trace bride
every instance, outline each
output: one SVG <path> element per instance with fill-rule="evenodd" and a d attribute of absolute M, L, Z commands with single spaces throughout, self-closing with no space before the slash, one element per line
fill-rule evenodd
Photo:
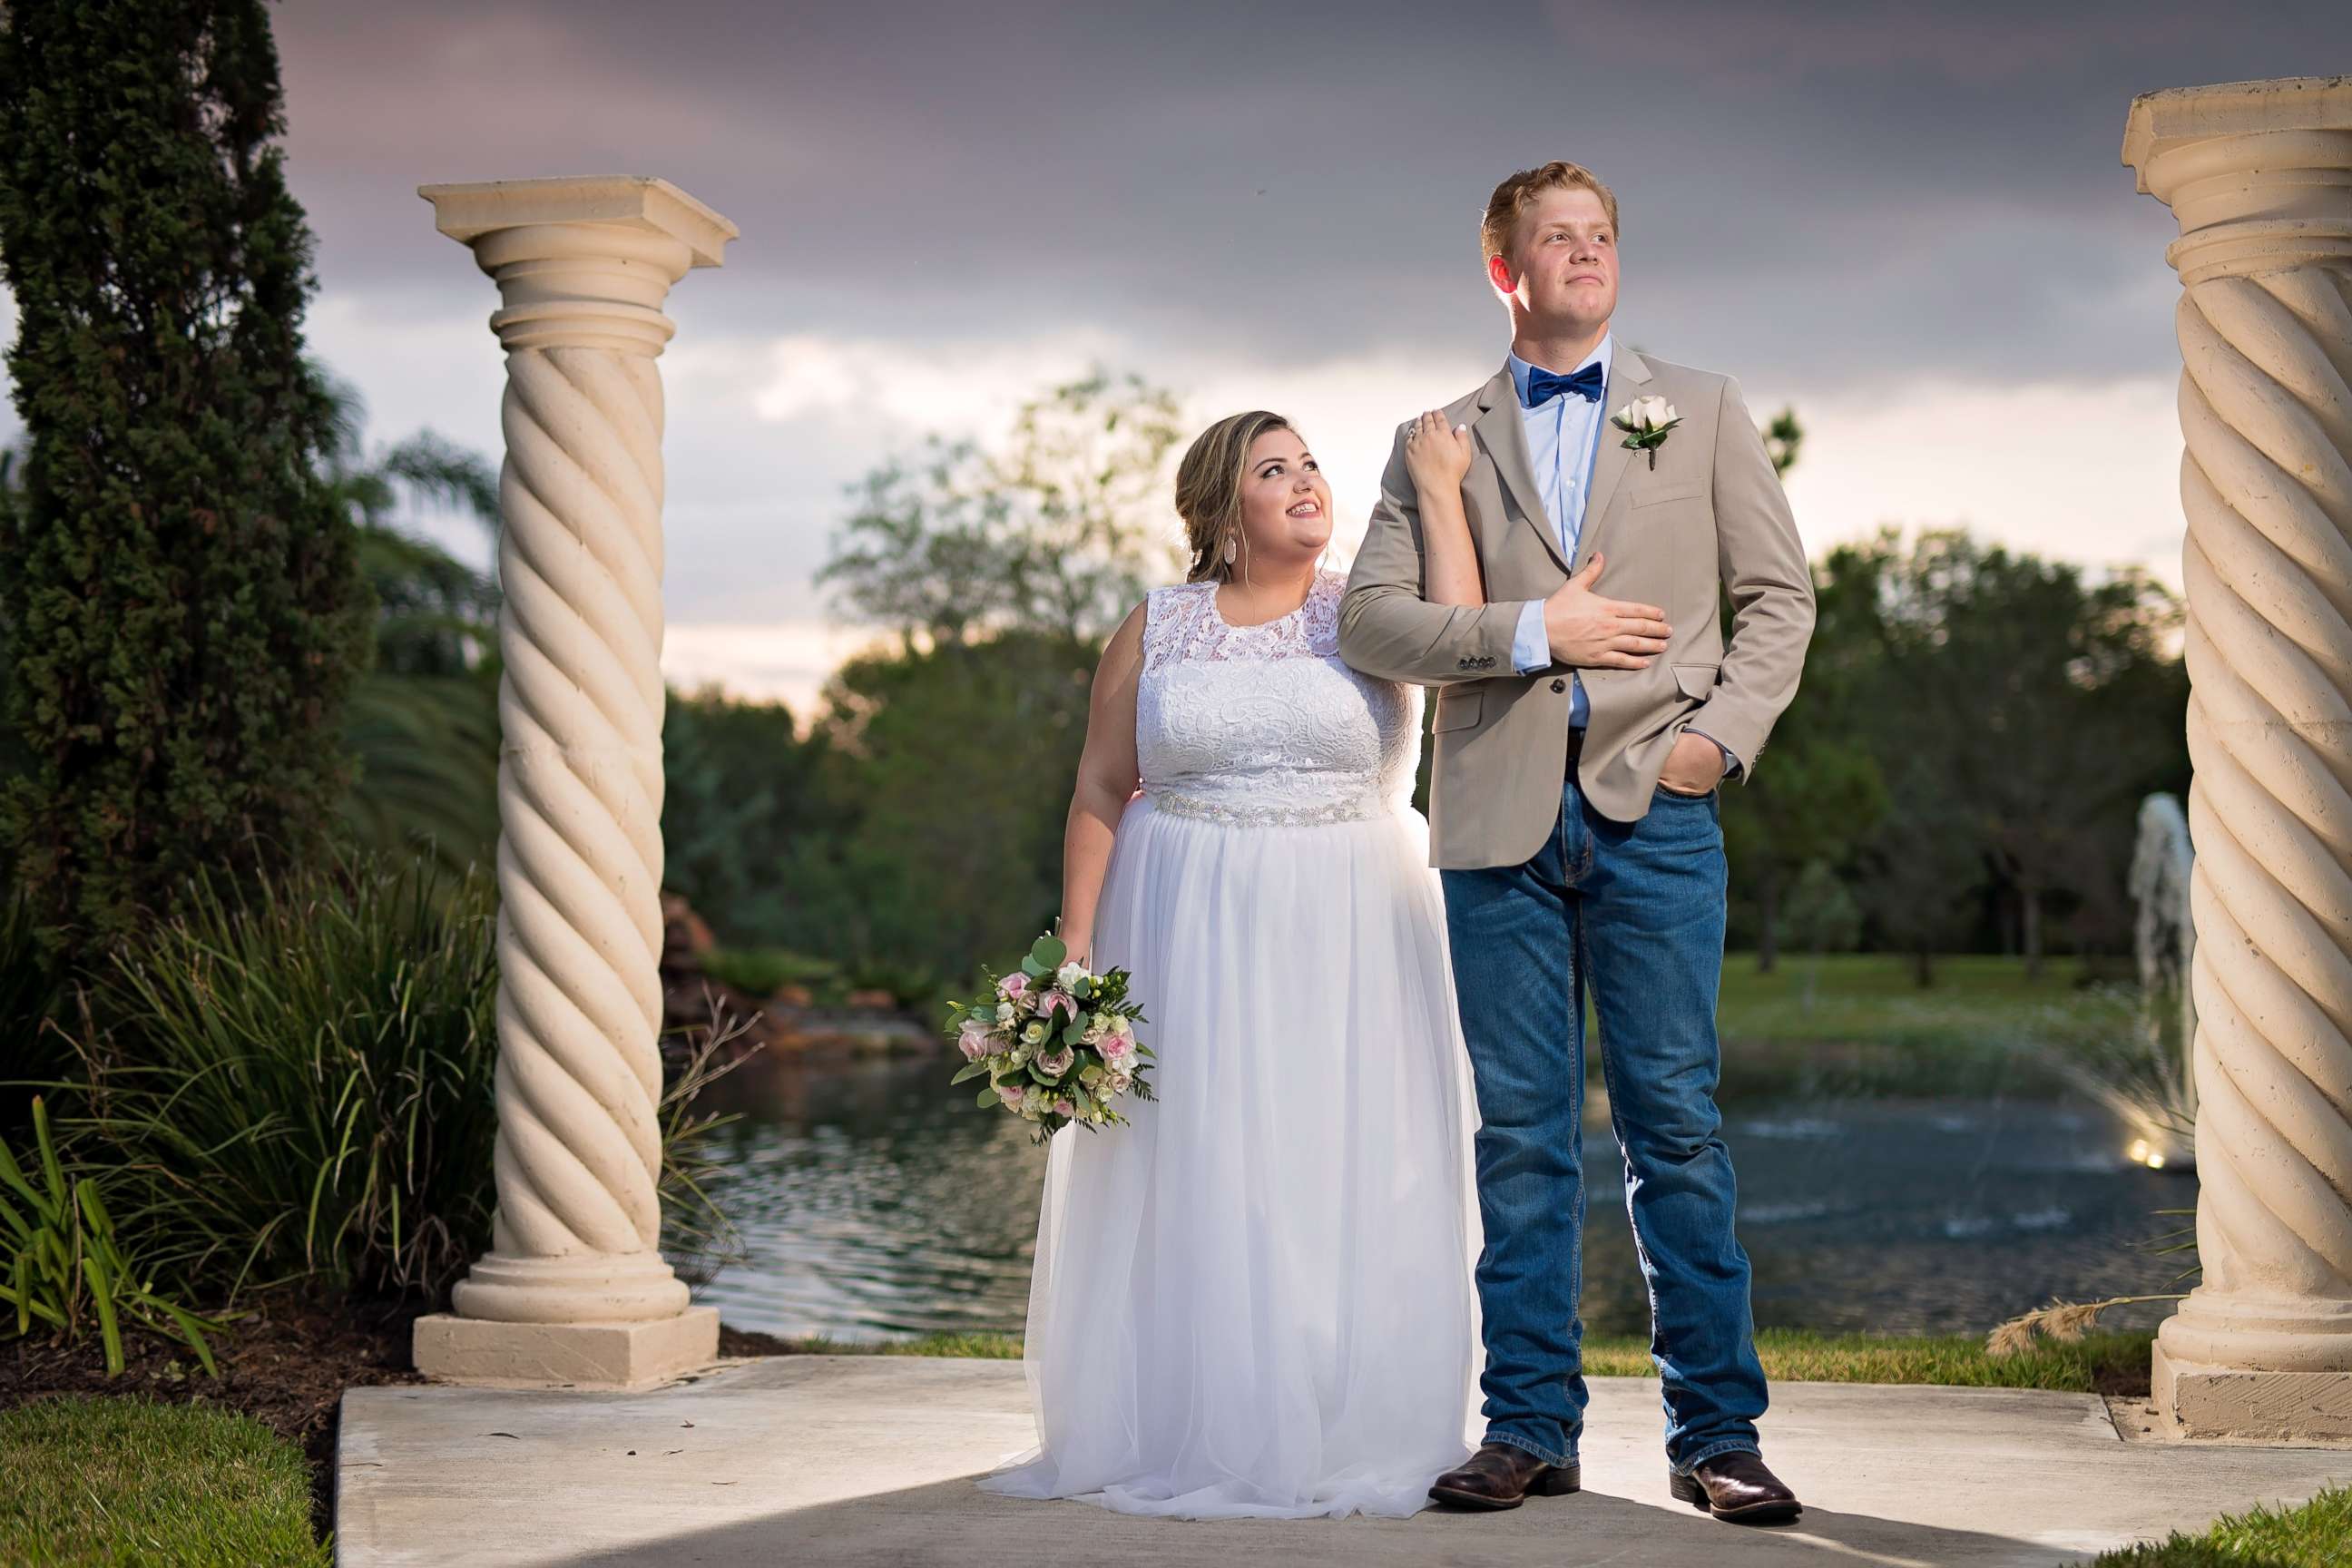
<path fill-rule="evenodd" d="M 1467 1457 L 1478 1334 L 1471 1269 L 1480 1243 L 1469 1153 L 1475 1119 L 1424 819 L 1409 805 L 1420 752 L 1420 691 L 1357 674 L 1335 652 L 1343 576 L 1319 568 L 1331 527 L 1329 489 L 1297 431 L 1278 416 L 1258 410 L 1219 420 L 1190 447 L 1175 495 L 1192 553 L 1189 583 L 1151 592 L 1111 638 L 1098 668 L 1066 834 L 1061 937 L 1096 969 L 1126 966 L 1147 1015 L 1159 1100 L 1129 1107 L 1133 1124 L 1099 1132 L 1066 1128 L 1051 1142 L 1024 1352 L 1040 1438 L 1035 1450 L 979 1484 L 1007 1496 L 1079 1499 L 1125 1512 L 1201 1518 L 1412 1513 L 1426 1504 L 1431 1479 Z"/>

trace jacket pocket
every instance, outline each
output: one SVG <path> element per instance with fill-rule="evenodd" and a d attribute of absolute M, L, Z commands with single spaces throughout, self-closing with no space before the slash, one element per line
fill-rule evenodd
<path fill-rule="evenodd" d="M 1673 669 L 1675 684 L 1684 696 L 1703 701 L 1710 697 L 1716 685 L 1719 667 L 1716 664 L 1675 664 Z"/>
<path fill-rule="evenodd" d="M 1628 505 L 1636 508 L 1672 501 L 1697 499 L 1708 495 L 1710 485 L 1702 482 L 1682 484 L 1638 489 L 1628 496 Z"/>
<path fill-rule="evenodd" d="M 1433 734 L 1475 726 L 1482 715 L 1484 689 L 1462 689 L 1450 688 L 1440 691 L 1432 723 Z"/>

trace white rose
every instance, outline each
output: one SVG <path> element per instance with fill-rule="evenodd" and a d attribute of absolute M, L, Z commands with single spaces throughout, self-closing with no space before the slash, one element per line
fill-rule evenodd
<path fill-rule="evenodd" d="M 1651 395 L 1636 400 L 1633 407 L 1636 422 L 1649 428 L 1655 428 L 1673 417 L 1671 406 L 1662 396 Z"/>
<path fill-rule="evenodd" d="M 1011 1023 L 1015 1016 L 1015 1009 L 1010 1002 L 999 1003 L 995 1016 L 999 1023 Z"/>
<path fill-rule="evenodd" d="M 1023 1030 L 1022 1038 L 1026 1042 L 1034 1045 L 1043 1040 L 1046 1032 L 1045 1024 L 1033 1022 Z"/>
<path fill-rule="evenodd" d="M 1065 963 L 1057 970 L 1055 979 L 1060 987 L 1066 991 L 1072 988 L 1077 981 L 1087 977 L 1087 972 L 1082 965 L 1073 960 Z"/>

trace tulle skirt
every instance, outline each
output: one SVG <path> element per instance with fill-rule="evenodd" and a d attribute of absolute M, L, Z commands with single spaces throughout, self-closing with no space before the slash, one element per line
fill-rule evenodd
<path fill-rule="evenodd" d="M 1157 1102 L 1130 1105 L 1131 1126 L 1060 1131 L 1049 1149 L 1024 1354 L 1039 1445 L 979 1484 L 1007 1496 L 1080 1499 L 1125 1512 L 1199 1518 L 1407 1515 L 1424 1506 L 1431 1480 L 1471 1452 L 1478 1326 L 1471 1270 L 1480 1244 L 1470 1152 L 1476 1115 L 1456 1018 L 1437 876 L 1427 868 L 1427 824 L 1406 805 L 1372 820 L 1299 826 L 1236 826 L 1163 812 L 1146 795 L 1130 804 L 1118 830 L 1096 921 L 1096 966 L 1127 966 L 1148 1017 L 1137 1035 L 1156 1052 Z"/>

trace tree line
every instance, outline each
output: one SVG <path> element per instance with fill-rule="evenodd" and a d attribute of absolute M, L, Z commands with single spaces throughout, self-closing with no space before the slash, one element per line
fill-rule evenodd
<path fill-rule="evenodd" d="M 672 704 L 673 797 L 666 820 L 677 880 L 733 941 L 793 946 L 942 984 L 1045 930 L 1058 899 L 1058 843 L 1100 641 L 1147 584 L 1176 574 L 1162 466 L 1179 433 L 1164 392 L 1100 374 L 1043 393 L 1022 411 L 1005 453 L 936 445 L 920 463 L 887 465 L 859 485 L 823 577 L 845 609 L 890 634 L 886 646 L 844 667 L 803 731 L 783 710 L 698 695 Z M 1733 876 L 1732 942 L 1769 969 L 1783 947 L 1861 947 L 1911 955 L 1924 984 L 1943 952 L 2011 952 L 2036 969 L 2049 952 L 2127 952 L 2132 927 L 2126 882 L 2137 804 L 2150 791 L 2185 792 L 2188 775 L 2178 599 L 2137 568 L 2096 573 L 1945 529 L 1907 536 L 1894 530 L 1825 552 L 1813 564 L 1821 615 L 1802 688 L 1751 782 L 1726 788 L 1723 812 Z M 1785 412 L 1765 432 L 1778 467 L 1795 461 L 1801 426 Z"/>

